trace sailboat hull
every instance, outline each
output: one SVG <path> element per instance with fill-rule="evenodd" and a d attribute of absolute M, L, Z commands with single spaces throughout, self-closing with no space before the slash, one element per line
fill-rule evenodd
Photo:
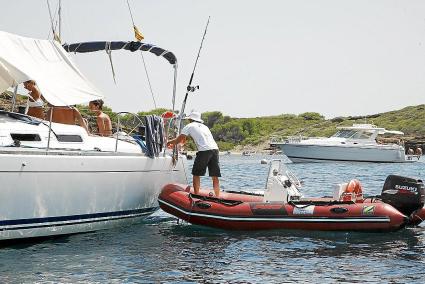
<path fill-rule="evenodd" d="M 184 170 L 184 160 L 180 160 L 175 168 L 172 164 L 172 160 L 169 156 L 152 159 L 140 154 L 86 153 L 71 151 L 63 151 L 47 154 L 32 151 L 28 152 L 22 151 L 8 153 L 3 151 L 0 155 L 0 240 L 5 240 L 71 234 L 99 230 L 137 222 L 149 215 L 158 209 L 157 197 L 163 185 L 171 180 L 180 181 L 186 181 Z"/>

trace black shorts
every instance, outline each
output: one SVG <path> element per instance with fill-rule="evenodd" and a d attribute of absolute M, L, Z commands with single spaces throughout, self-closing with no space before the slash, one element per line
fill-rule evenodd
<path fill-rule="evenodd" d="M 192 171 L 192 175 L 199 176 L 204 176 L 206 172 L 207 166 L 208 168 L 209 176 L 216 177 L 221 177 L 221 175 L 219 163 L 219 154 L 218 150 L 214 150 L 200 151 L 196 153 L 196 157 L 193 166 Z"/>

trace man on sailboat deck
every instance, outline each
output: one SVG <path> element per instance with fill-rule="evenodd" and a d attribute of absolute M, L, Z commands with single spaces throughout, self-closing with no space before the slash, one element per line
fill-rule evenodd
<path fill-rule="evenodd" d="M 97 118 L 98 134 L 102 136 L 111 136 L 112 134 L 112 125 L 110 117 L 106 114 L 102 112 L 102 108 L 104 103 L 103 100 L 93 100 L 95 101 L 90 101 L 89 105 L 89 109 L 96 114 Z"/>
<path fill-rule="evenodd" d="M 211 176 L 215 195 L 218 197 L 220 192 L 219 183 L 219 177 L 221 177 L 219 162 L 219 154 L 218 147 L 208 127 L 204 125 L 199 112 L 192 111 L 186 119 L 189 119 L 190 123 L 183 128 L 180 135 L 174 139 L 168 141 L 167 145 L 173 145 L 186 142 L 186 136 L 191 136 L 196 144 L 198 151 L 192 169 L 194 194 L 199 194 L 200 186 L 200 176 L 204 176 L 208 167 L 209 176 Z"/>

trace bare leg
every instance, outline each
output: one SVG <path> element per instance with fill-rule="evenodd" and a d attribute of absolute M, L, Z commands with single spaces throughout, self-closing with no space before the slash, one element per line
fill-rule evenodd
<path fill-rule="evenodd" d="M 220 188 L 219 181 L 218 177 L 212 177 L 213 185 L 214 192 L 216 197 L 219 197 L 220 192 Z"/>
<path fill-rule="evenodd" d="M 200 186 L 200 176 L 197 176 L 193 175 L 193 182 L 194 192 L 195 194 L 199 194 Z"/>

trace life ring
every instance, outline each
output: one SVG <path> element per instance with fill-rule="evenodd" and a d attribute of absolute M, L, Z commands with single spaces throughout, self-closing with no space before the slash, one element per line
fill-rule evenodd
<path fill-rule="evenodd" d="M 363 196 L 362 187 L 358 179 L 352 179 L 348 184 L 342 196 L 344 201 L 353 201 L 357 203 L 358 202 L 363 202 Z"/>

